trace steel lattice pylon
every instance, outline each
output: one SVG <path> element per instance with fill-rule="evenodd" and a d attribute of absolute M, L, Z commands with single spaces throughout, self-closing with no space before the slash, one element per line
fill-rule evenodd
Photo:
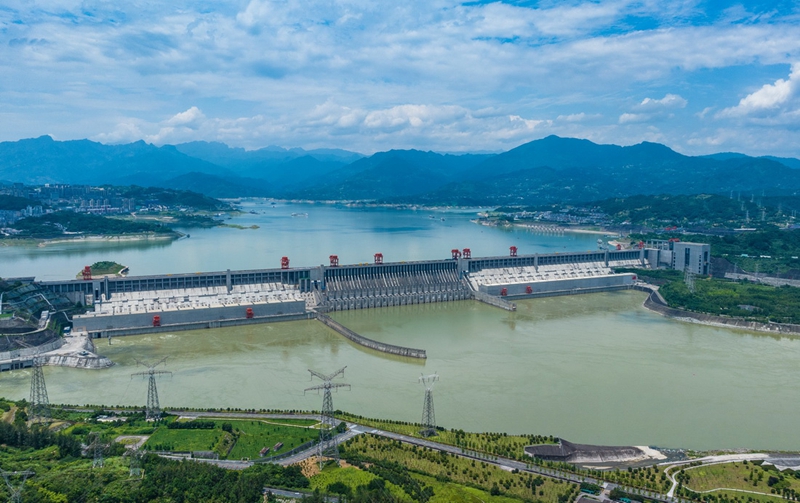
<path fill-rule="evenodd" d="M 433 384 L 440 378 L 436 373 L 428 376 L 423 375 L 418 379 L 425 387 L 425 394 L 422 417 L 422 429 L 420 433 L 424 437 L 436 435 L 436 425 L 433 398 Z"/>
<path fill-rule="evenodd" d="M 93 458 L 92 468 L 102 468 L 104 465 L 104 459 L 103 455 L 105 448 L 105 444 L 101 443 L 100 433 L 94 432 L 89 435 L 94 438 L 93 439 L 92 443 L 89 445 L 87 450 L 92 450 Z"/>
<path fill-rule="evenodd" d="M 127 450 L 124 455 L 129 458 L 129 477 L 141 477 L 142 475 L 141 461 L 146 451 L 134 448 L 133 448 Z"/>
<path fill-rule="evenodd" d="M 149 369 L 146 371 L 131 374 L 131 378 L 138 376 L 148 376 L 148 389 L 146 411 L 146 420 L 157 420 L 161 418 L 161 413 L 157 389 L 156 380 L 156 375 L 173 374 L 169 371 L 159 370 L 155 370 L 155 367 L 166 361 L 167 357 L 164 357 L 156 363 L 151 365 L 141 361 L 137 360 L 137 365 L 143 365 Z"/>
<path fill-rule="evenodd" d="M 0 470 L 0 475 L 1 473 L 9 490 L 10 496 L 9 501 L 13 503 L 21 503 L 21 493 L 27 479 L 36 474 L 32 471 L 27 470 L 25 471 L 17 471 L 9 472 L 4 470 Z M 21 480 L 16 485 L 12 483 L 12 478 L 17 478 Z"/>
<path fill-rule="evenodd" d="M 325 375 L 310 369 L 308 370 L 312 375 L 312 380 L 315 375 L 322 380 L 322 384 L 305 389 L 304 393 L 308 391 L 323 391 L 323 405 L 321 415 L 320 435 L 318 446 L 318 456 L 321 468 L 324 463 L 324 458 L 332 458 L 337 465 L 339 462 L 339 456 L 338 445 L 336 435 L 336 424 L 333 405 L 331 390 L 345 387 L 350 389 L 350 385 L 345 383 L 331 383 L 332 379 L 343 374 L 346 366 L 329 375 Z"/>
<path fill-rule="evenodd" d="M 30 402 L 28 411 L 31 422 L 42 422 L 48 420 L 51 416 L 50 405 L 43 373 L 43 360 L 38 353 L 34 356 L 33 363 L 30 394 Z"/>

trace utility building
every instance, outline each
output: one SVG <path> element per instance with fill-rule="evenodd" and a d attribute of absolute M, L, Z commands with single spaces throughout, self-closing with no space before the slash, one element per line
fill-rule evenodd
<path fill-rule="evenodd" d="M 683 242 L 672 239 L 668 241 L 662 240 L 656 240 L 648 242 L 645 248 L 645 257 L 652 267 L 660 267 L 683 271 L 688 270 L 692 273 L 700 275 L 708 275 L 710 271 L 710 245 L 702 243 Z"/>

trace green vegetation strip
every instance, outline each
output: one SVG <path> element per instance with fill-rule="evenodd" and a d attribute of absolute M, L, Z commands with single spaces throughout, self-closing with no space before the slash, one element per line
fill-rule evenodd
<path fill-rule="evenodd" d="M 477 451 L 518 460 L 530 461 L 530 457 L 524 454 L 524 447 L 536 444 L 554 443 L 558 442 L 558 437 L 537 435 L 509 435 L 505 433 L 494 433 L 490 432 L 478 433 L 473 433 L 455 429 L 448 430 L 439 428 L 436 436 L 427 439 L 436 442 L 455 446 L 470 450 Z M 421 425 L 407 422 L 365 418 L 355 415 L 344 413 L 338 416 L 340 419 L 357 423 L 386 431 L 418 438 L 424 438 L 420 435 Z"/>
<path fill-rule="evenodd" d="M 713 278 L 696 278 L 694 282 L 695 291 L 691 293 L 683 280 L 683 273 L 676 271 L 657 271 L 634 269 L 619 270 L 634 272 L 643 280 L 661 283 L 659 291 L 670 307 L 708 314 L 740 317 L 750 321 L 798 324 L 800 320 L 800 288 L 788 287 L 774 287 L 746 282 L 737 282 Z"/>

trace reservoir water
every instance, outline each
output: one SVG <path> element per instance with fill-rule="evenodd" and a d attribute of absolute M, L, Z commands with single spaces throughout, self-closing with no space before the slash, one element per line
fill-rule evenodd
<path fill-rule="evenodd" d="M 578 442 L 695 448 L 800 449 L 796 418 L 800 416 L 800 339 L 681 323 L 642 309 L 644 294 L 630 291 L 521 301 L 515 314 L 471 301 L 335 313 L 336 320 L 375 340 L 427 349 L 427 362 L 392 358 L 357 347 L 314 320 L 159 335 L 133 336 L 98 342 L 98 350 L 118 364 L 98 371 L 45 367 L 50 401 L 62 403 L 144 404 L 147 382 L 129 376 L 138 369 L 134 359 L 156 360 L 169 354 L 167 369 L 174 374 L 158 383 L 162 405 L 168 406 L 317 409 L 322 397 L 302 390 L 311 385 L 309 368 L 328 373 L 346 365 L 345 380 L 354 387 L 334 395 L 335 407 L 367 416 L 420 421 L 423 394 L 418 375 L 438 372 L 441 377 L 434 392 L 438 424 L 474 431 L 497 431 L 553 434 Z M 308 205 L 309 217 L 273 217 L 259 213 L 234 220 L 243 225 L 251 218 L 262 227 L 255 231 L 226 228 L 192 232 L 192 238 L 157 247 L 106 247 L 88 251 L 69 246 L 63 254 L 42 248 L 0 250 L 0 275 L 9 275 L 9 263 L 22 275 L 69 277 L 53 263 L 72 272 L 95 257 L 123 262 L 136 274 L 261 267 L 285 253 L 308 258 L 298 263 L 319 263 L 336 250 L 345 262 L 367 261 L 376 250 L 393 260 L 446 257 L 450 248 L 470 246 L 476 255 L 503 254 L 514 243 L 524 252 L 592 249 L 596 236 L 550 236 L 482 227 L 469 223 L 470 213 L 442 213 L 430 220 L 428 212 L 341 209 Z M 0 394 L 13 399 L 29 395 L 29 371 L 0 374 Z M 327 230 L 316 219 L 339 227 L 338 233 Z M 284 208 L 284 213 L 297 212 L 297 206 Z"/>
<path fill-rule="evenodd" d="M 517 245 L 521 254 L 597 249 L 597 235 L 569 233 L 562 235 L 542 234 L 519 230 L 507 230 L 477 225 L 469 221 L 476 218 L 476 211 L 399 210 L 387 208 L 353 208 L 329 205 L 269 203 L 258 200 L 241 203 L 244 213 L 227 222 L 245 227 L 256 225 L 258 229 L 222 227 L 207 229 L 184 229 L 192 237 L 173 241 L 59 243 L 43 247 L 31 246 L 0 246 L 0 277 L 36 276 L 40 280 L 73 278 L 85 265 L 104 260 L 112 260 L 130 267 L 131 275 L 205 272 L 244 269 L 279 268 L 281 256 L 289 256 L 292 266 L 310 266 L 328 263 L 329 254 L 337 254 L 342 264 L 372 262 L 374 253 L 382 252 L 387 262 L 439 259 L 449 258 L 451 248 L 471 248 L 473 256 L 507 255 L 511 245 Z"/>

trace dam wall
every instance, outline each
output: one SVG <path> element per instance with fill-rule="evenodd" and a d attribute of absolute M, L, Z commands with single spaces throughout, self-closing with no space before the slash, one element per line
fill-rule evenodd
<path fill-rule="evenodd" d="M 646 263 L 642 250 L 604 250 L 596 251 L 477 258 L 457 256 L 443 260 L 347 265 L 320 266 L 300 268 L 264 269 L 124 277 L 111 277 L 39 282 L 41 287 L 94 306 L 94 311 L 74 317 L 74 329 L 98 336 L 152 332 L 164 329 L 180 330 L 304 318 L 316 313 L 475 299 L 506 310 L 513 310 L 515 306 L 503 299 L 584 293 L 630 287 L 635 277 L 630 274 L 614 274 L 612 267 L 640 267 Z"/>
<path fill-rule="evenodd" d="M 220 326 L 225 322 L 240 319 L 247 319 L 247 309 L 252 309 L 252 320 L 269 321 L 269 318 L 290 315 L 304 315 L 306 311 L 306 305 L 304 301 L 287 301 L 273 303 L 251 304 L 235 306 L 183 309 L 167 310 L 155 312 L 127 314 L 104 314 L 90 313 L 74 316 L 73 323 L 76 331 L 92 333 L 112 333 L 124 330 L 147 328 L 150 332 L 154 327 L 154 317 L 159 316 L 158 324 L 163 327 L 170 326 L 175 327 L 185 325 L 197 326 L 197 328 L 208 328 L 210 324 Z"/>
<path fill-rule="evenodd" d="M 418 262 L 325 268 L 320 311 L 335 311 L 465 300 L 472 298 L 472 292 L 459 270 L 459 264 L 455 261 L 440 261 Z"/>

